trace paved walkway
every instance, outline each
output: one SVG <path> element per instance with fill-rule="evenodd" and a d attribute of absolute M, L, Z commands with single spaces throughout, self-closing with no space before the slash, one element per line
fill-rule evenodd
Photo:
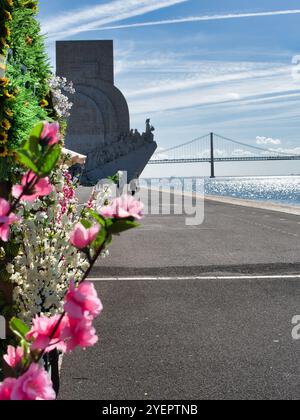
<path fill-rule="evenodd" d="M 116 240 L 111 249 L 111 256 L 107 261 L 100 261 L 95 271 L 96 275 L 134 274 L 159 275 L 197 275 L 201 273 L 259 273 L 300 273 L 300 220 L 299 216 L 208 201 L 205 205 L 205 219 L 202 225 L 189 227 L 185 225 L 185 216 L 147 216 L 140 229 L 125 234 Z"/>
<path fill-rule="evenodd" d="M 92 275 L 105 307 L 103 315 L 95 323 L 100 337 L 99 345 L 83 353 L 79 351 L 63 361 L 61 398 L 70 399 L 293 399 L 300 398 L 300 342 L 292 341 L 292 317 L 300 313 L 300 279 L 295 276 L 300 273 L 300 232 L 299 217 L 291 215 L 210 202 L 206 204 L 205 223 L 198 227 L 186 228 L 183 216 L 148 216 L 139 230 L 125 234 L 112 246 L 110 259 L 99 263 Z M 112 279 L 126 276 L 124 280 Z"/>

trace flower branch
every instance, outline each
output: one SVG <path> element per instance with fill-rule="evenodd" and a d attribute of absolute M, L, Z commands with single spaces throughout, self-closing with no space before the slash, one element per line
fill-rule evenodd
<path fill-rule="evenodd" d="M 14 377 L 7 378 L 0 385 L 0 400 L 15 400 L 56 399 L 50 378 L 40 364 L 44 355 L 54 350 L 66 353 L 73 351 L 77 347 L 85 348 L 95 345 L 98 340 L 93 324 L 94 319 L 102 313 L 103 307 L 94 286 L 88 279 L 96 262 L 112 241 L 113 237 L 138 226 L 137 221 L 143 218 L 143 205 L 131 197 L 121 196 L 109 203 L 105 199 L 105 205 L 94 212 L 90 202 L 80 221 L 76 223 L 70 235 L 70 245 L 85 256 L 89 263 L 86 269 L 77 281 L 72 280 L 64 298 L 64 311 L 59 315 L 48 316 L 39 313 L 33 318 L 31 328 L 19 319 L 13 318 L 10 323 L 10 328 L 20 342 L 20 346 L 16 348 L 9 346 L 4 359 L 14 373 Z M 22 202 L 34 203 L 40 197 L 47 198 L 53 189 L 49 177 L 60 156 L 59 133 L 58 124 L 40 123 L 33 131 L 30 137 L 17 152 L 20 162 L 29 169 L 23 177 L 20 184 L 13 187 L 12 192 L 13 200 L 11 204 L 4 199 L 0 199 L 0 236 L 4 242 L 9 240 L 10 226 L 22 220 L 13 213 L 20 208 Z M 59 259 L 60 263 L 64 263 L 65 258 L 63 254 Z"/>

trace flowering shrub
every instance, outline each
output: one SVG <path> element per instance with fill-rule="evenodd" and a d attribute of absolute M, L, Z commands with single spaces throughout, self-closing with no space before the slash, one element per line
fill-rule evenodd
<path fill-rule="evenodd" d="M 52 191 L 48 196 L 41 199 L 36 199 L 34 203 L 28 202 L 22 202 L 23 210 L 22 224 L 15 224 L 12 229 L 15 241 L 20 244 L 20 251 L 17 257 L 6 268 L 10 276 L 10 280 L 14 285 L 14 301 L 17 307 L 20 319 L 29 322 L 34 315 L 41 312 L 47 315 L 52 315 L 62 308 L 63 297 L 72 279 L 76 281 L 80 279 L 81 273 L 78 267 L 85 269 L 89 266 L 85 256 L 75 248 L 70 246 L 69 240 L 74 224 L 80 223 L 80 215 L 77 200 L 75 196 L 75 188 L 67 171 L 67 167 L 63 165 L 51 176 Z"/>
<path fill-rule="evenodd" d="M 70 111 L 73 105 L 73 103 L 69 101 L 67 94 L 75 95 L 75 90 L 72 82 L 68 82 L 66 78 L 59 77 L 53 75 L 49 81 L 49 85 L 51 90 L 52 96 L 53 106 L 56 113 L 59 119 L 67 119 L 70 115 Z"/>
<path fill-rule="evenodd" d="M 1 199 L 0 227 L 3 233 L 3 240 L 8 242 L 11 231 L 22 230 L 25 238 L 31 233 L 30 242 L 37 242 L 36 254 L 30 252 L 31 244 L 25 244 L 16 264 L 11 266 L 12 276 L 17 285 L 16 292 L 21 304 L 24 294 L 20 296 L 21 287 L 19 281 L 30 276 L 38 292 L 34 292 L 29 283 L 25 289 L 25 299 L 29 294 L 29 301 L 25 303 L 21 311 L 28 319 L 30 312 L 35 312 L 30 328 L 21 319 L 13 318 L 10 323 L 10 328 L 20 342 L 18 348 L 9 346 L 3 360 L 13 369 L 13 377 L 5 379 L 0 385 L 0 400 L 51 400 L 56 398 L 50 378 L 40 364 L 44 355 L 56 349 L 66 353 L 72 351 L 77 347 L 86 348 L 94 345 L 98 340 L 93 324 L 94 319 L 102 312 L 102 304 L 92 283 L 87 280 L 96 261 L 103 253 L 115 235 L 138 226 L 135 220 L 142 218 L 142 205 L 134 200 L 127 197 L 116 199 L 105 208 L 104 215 L 92 208 L 91 202 L 81 218 L 74 224 L 73 215 L 65 207 L 75 198 L 66 185 L 61 186 L 63 192 L 56 192 L 56 185 L 52 183 L 51 175 L 60 157 L 60 145 L 57 141 L 57 126 L 46 124 L 36 126 L 30 137 L 17 152 L 19 160 L 28 170 L 23 176 L 21 182 L 13 187 L 10 201 Z M 63 224 L 58 228 L 48 227 L 48 208 L 45 201 L 57 193 L 61 214 L 61 223 L 64 219 L 74 225 L 68 232 Z M 59 261 L 61 272 L 70 272 L 64 277 L 63 286 L 54 271 L 51 277 L 53 283 L 60 284 L 61 289 L 52 289 L 52 294 L 47 293 L 48 275 L 53 264 Z M 70 268 L 67 253 L 70 248 L 78 258 L 82 254 L 87 261 L 86 268 L 73 262 Z M 38 239 L 34 238 L 29 226 L 41 229 L 45 228 L 47 236 L 42 236 Z M 63 240 L 69 244 L 64 248 L 58 246 L 57 239 L 50 229 L 57 229 L 56 233 L 63 236 Z M 52 315 L 49 311 L 60 302 L 61 294 L 65 295 L 62 304 L 61 313 Z M 55 247 L 61 254 L 60 258 L 52 258 Z M 69 273 L 77 269 L 81 274 L 76 277 Z M 64 174 L 67 185 L 70 179 Z M 34 310 L 28 305 L 34 302 Z M 51 218 L 57 220 L 57 213 Z M 44 135 L 47 131 L 47 142 Z M 26 261 L 27 266 L 22 270 Z"/>

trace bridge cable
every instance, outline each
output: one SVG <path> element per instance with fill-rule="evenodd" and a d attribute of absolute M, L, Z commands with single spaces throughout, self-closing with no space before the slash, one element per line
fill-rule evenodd
<path fill-rule="evenodd" d="M 167 153 L 167 152 L 175 150 L 185 146 L 187 146 L 194 143 L 199 141 L 209 136 L 209 134 L 202 136 L 187 142 L 173 147 L 171 148 L 160 151 L 157 151 L 154 155 Z"/>
<path fill-rule="evenodd" d="M 282 152 L 270 149 L 266 149 L 258 146 L 249 145 L 245 143 L 240 142 L 214 133 L 214 136 L 218 137 L 223 140 L 228 141 L 235 144 L 246 147 L 261 151 L 265 152 L 274 153 L 272 154 L 276 153 L 280 155 L 288 156 L 292 156 L 291 153 Z M 294 155 L 297 156 L 299 155 Z"/>

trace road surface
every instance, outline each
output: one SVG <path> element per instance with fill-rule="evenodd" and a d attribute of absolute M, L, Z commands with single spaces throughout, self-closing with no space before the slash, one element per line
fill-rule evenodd
<path fill-rule="evenodd" d="M 204 225 L 186 228 L 183 216 L 147 216 L 140 229 L 123 235 L 112 246 L 110 259 L 99 261 L 92 275 L 105 309 L 102 316 L 95 322 L 100 339 L 99 344 L 83 353 L 79 351 L 64 359 L 62 370 L 62 383 L 61 398 L 68 399 L 300 399 L 300 342 L 292 339 L 292 318 L 300 313 L 300 221 L 298 216 L 213 202 L 206 202 Z"/>

